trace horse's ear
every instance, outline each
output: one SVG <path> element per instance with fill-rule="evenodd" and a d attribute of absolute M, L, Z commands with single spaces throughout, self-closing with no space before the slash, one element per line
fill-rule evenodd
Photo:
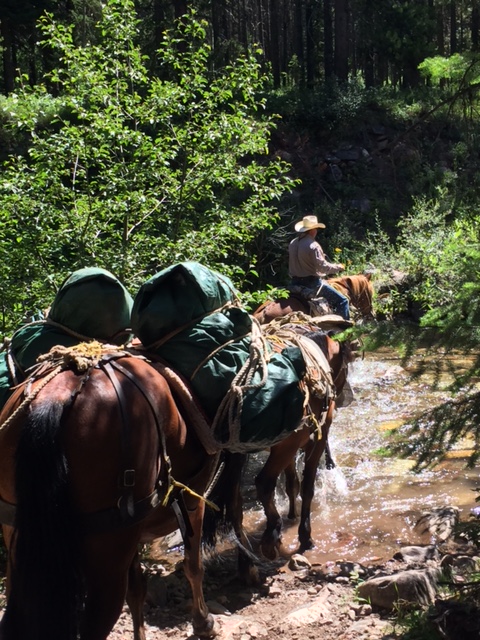
<path fill-rule="evenodd" d="M 367 280 L 370 281 L 372 277 L 372 273 L 371 272 L 367 272 L 364 274 Z"/>

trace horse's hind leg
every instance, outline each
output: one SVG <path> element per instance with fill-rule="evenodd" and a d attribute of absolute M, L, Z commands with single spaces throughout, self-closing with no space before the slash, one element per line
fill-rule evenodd
<path fill-rule="evenodd" d="M 239 542 L 238 553 L 238 568 L 240 579 L 248 585 L 256 585 L 260 582 L 258 569 L 253 560 L 253 555 L 249 550 L 250 544 L 243 526 L 243 500 L 241 488 L 241 481 L 243 469 L 246 461 L 246 456 L 243 454 L 233 454 L 229 453 L 227 459 L 229 461 L 228 468 L 228 476 L 220 480 L 227 485 L 229 493 L 226 497 L 225 505 L 227 522 L 231 523 Z"/>
<path fill-rule="evenodd" d="M 305 428 L 294 432 L 277 444 L 271 447 L 269 456 L 264 466 L 255 479 L 257 491 L 257 496 L 263 506 L 267 521 L 266 528 L 261 539 L 261 548 L 266 557 L 273 560 L 278 554 L 281 542 L 282 519 L 276 507 L 275 500 L 275 490 L 278 478 L 281 472 L 289 468 L 298 449 L 304 445 L 309 433 Z"/>
<path fill-rule="evenodd" d="M 127 590 L 129 567 L 136 554 L 138 536 L 132 531 L 115 535 L 107 534 L 92 535 L 85 538 L 84 545 L 84 567 L 86 590 L 85 608 L 82 619 L 80 636 L 81 640 L 106 640 L 122 612 Z"/>
<path fill-rule="evenodd" d="M 263 506 L 267 521 L 265 530 L 262 536 L 261 543 L 262 552 L 267 559 L 274 560 L 277 556 L 281 538 L 282 520 L 275 505 L 274 494 L 278 475 L 268 476 L 268 471 L 265 466 L 255 479 L 257 490 L 257 497 Z"/>
<path fill-rule="evenodd" d="M 147 588 L 146 579 L 141 567 L 140 558 L 137 552 L 130 566 L 128 573 L 128 585 L 126 598 L 132 618 L 134 633 L 134 640 L 145 640 L 144 617 L 144 605 Z"/>
<path fill-rule="evenodd" d="M 214 623 L 214 618 L 209 612 L 204 598 L 203 589 L 204 568 L 201 550 L 203 520 L 205 507 L 205 503 L 198 499 L 195 506 L 187 511 L 191 527 L 192 534 L 185 541 L 185 549 L 184 570 L 192 591 L 193 606 L 192 608 L 193 628 L 194 634 L 203 638 L 209 638 L 214 637 L 217 633 Z"/>
<path fill-rule="evenodd" d="M 289 503 L 288 519 L 295 520 L 297 517 L 297 507 L 296 503 L 300 490 L 300 483 L 297 471 L 295 457 L 287 466 L 285 469 L 285 488 Z"/>

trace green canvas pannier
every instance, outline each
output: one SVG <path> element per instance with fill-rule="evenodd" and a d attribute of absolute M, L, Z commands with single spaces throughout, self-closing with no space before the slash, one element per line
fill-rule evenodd
<path fill-rule="evenodd" d="M 27 371 L 36 364 L 38 356 L 49 352 L 51 348 L 57 345 L 68 347 L 83 341 L 96 340 L 120 345 L 128 341 L 131 335 L 130 320 L 133 299 L 118 279 L 105 269 L 91 267 L 77 270 L 65 279 L 55 297 L 46 320 L 28 324 L 18 329 L 12 336 L 8 350 L 0 353 L 0 409 L 5 404 L 11 392 L 11 385 L 24 379 Z M 16 382 L 12 377 L 7 362 L 8 357 L 13 364 L 16 374 Z"/>
<path fill-rule="evenodd" d="M 239 306 L 234 286 L 228 278 L 195 262 L 183 262 L 159 272 L 142 285 L 135 297 L 132 312 L 132 329 L 146 348 L 159 356 L 188 381 L 208 417 L 215 425 L 215 436 L 220 446 L 229 441 L 229 450 L 253 450 L 274 444 L 298 426 L 302 418 L 304 397 L 299 384 L 305 372 L 305 365 L 300 350 L 294 346 L 275 354 L 267 344 L 268 361 L 266 380 L 261 384 L 264 372 L 260 365 L 256 368 L 243 395 L 239 413 L 240 429 L 237 443 L 232 444 L 232 425 L 230 419 L 215 420 L 219 408 L 236 377 L 250 358 L 252 349 L 252 318 L 247 311 Z"/>

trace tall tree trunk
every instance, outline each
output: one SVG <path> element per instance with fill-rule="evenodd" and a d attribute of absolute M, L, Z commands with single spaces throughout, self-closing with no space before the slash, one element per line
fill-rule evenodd
<path fill-rule="evenodd" d="M 5 16 L 0 22 L 0 30 L 3 48 L 3 70 L 4 90 L 6 94 L 13 93 L 15 81 L 15 74 L 13 32 L 10 20 Z"/>
<path fill-rule="evenodd" d="M 305 17 L 306 25 L 306 73 L 307 85 L 309 88 L 313 88 L 315 81 L 315 54 L 316 46 L 314 35 L 314 13 L 313 6 L 314 0 L 307 0 L 306 5 Z"/>
<path fill-rule="evenodd" d="M 358 64 L 363 73 L 365 84 L 368 89 L 375 86 L 377 78 L 376 73 L 376 55 L 375 38 L 373 34 L 374 28 L 372 17 L 376 0 L 365 0 L 358 13 L 358 15 L 352 16 L 352 34 L 356 37 L 351 46 L 358 50 L 357 54 L 359 58 Z"/>
<path fill-rule="evenodd" d="M 441 2 L 436 8 L 436 31 L 437 51 L 440 56 L 443 56 L 445 53 L 445 17 L 444 6 Z"/>
<path fill-rule="evenodd" d="M 267 13 L 264 4 L 264 0 L 258 0 L 258 18 L 259 38 L 259 42 L 264 50 L 266 51 L 268 45 L 267 40 L 266 30 L 265 28 L 267 24 Z"/>
<path fill-rule="evenodd" d="M 37 83 L 37 76 L 36 55 L 36 51 L 37 33 L 35 24 L 32 24 L 30 30 L 28 37 L 28 52 L 29 74 L 28 73 L 30 87 L 34 87 Z"/>
<path fill-rule="evenodd" d="M 156 52 L 159 48 L 163 38 L 163 34 L 165 22 L 165 12 L 164 5 L 162 0 L 154 0 L 153 9 L 153 13 L 154 27 L 153 31 L 154 43 L 154 49 Z"/>
<path fill-rule="evenodd" d="M 334 73 L 333 58 L 333 30 L 332 9 L 331 0 L 324 0 L 323 13 L 324 39 L 324 71 L 326 79 L 332 78 Z"/>
<path fill-rule="evenodd" d="M 248 31 L 248 16 L 250 12 L 247 9 L 246 0 L 241 0 L 240 7 L 240 23 L 239 25 L 241 42 L 246 53 L 248 49 L 249 44 Z"/>
<path fill-rule="evenodd" d="M 480 13 L 479 4 L 478 0 L 472 0 L 473 2 L 471 20 L 471 32 L 472 50 L 478 53 L 479 49 L 479 42 L 480 20 Z"/>
<path fill-rule="evenodd" d="M 304 43 L 304 32 L 303 9 L 303 0 L 295 0 L 294 5 L 294 49 L 298 64 L 299 77 L 296 79 L 300 87 L 305 86 L 305 66 Z"/>
<path fill-rule="evenodd" d="M 457 31 L 456 4 L 455 0 L 450 1 L 450 54 L 452 55 L 458 51 L 457 36 Z"/>
<path fill-rule="evenodd" d="M 337 78 L 341 81 L 348 81 L 348 27 L 348 0 L 335 0 L 335 12 L 334 16 L 335 32 L 334 68 L 334 72 Z"/>
<path fill-rule="evenodd" d="M 280 53 L 279 48 L 279 19 L 278 4 L 279 0 L 270 0 L 270 17 L 270 56 L 272 67 L 272 73 L 274 82 L 274 86 L 278 88 L 280 85 L 280 64 L 279 57 Z"/>
<path fill-rule="evenodd" d="M 292 31 L 292 25 L 291 14 L 289 5 L 290 3 L 286 0 L 282 2 L 281 24 L 280 41 L 280 70 L 283 85 L 288 77 L 289 67 L 294 51 L 292 44 L 292 39 L 295 35 Z"/>

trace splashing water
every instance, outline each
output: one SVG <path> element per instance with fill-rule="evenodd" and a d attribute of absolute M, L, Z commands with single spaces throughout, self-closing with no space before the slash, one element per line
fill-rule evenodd
<path fill-rule="evenodd" d="M 414 460 L 399 459 L 388 456 L 388 432 L 405 424 L 417 414 L 450 398 L 446 390 L 435 391 L 423 380 L 411 381 L 394 354 L 384 353 L 381 358 L 371 356 L 355 364 L 349 378 L 357 400 L 349 406 L 337 411 L 330 433 L 331 451 L 337 465 L 332 471 L 319 467 L 312 513 L 312 529 L 316 547 L 306 553 L 311 562 L 321 564 L 327 561 L 342 559 L 362 562 L 388 560 L 402 545 L 430 543 L 430 539 L 413 528 L 423 512 L 448 505 L 459 506 L 461 517 L 466 519 L 475 505 L 475 488 L 478 484 L 478 469 L 465 469 L 465 462 L 470 452 L 459 450 L 434 468 L 418 473 L 412 471 Z M 254 490 L 250 490 L 247 495 L 245 524 L 247 531 L 260 530 L 264 524 L 263 513 L 255 502 Z M 283 546 L 293 553 L 297 547 L 296 524 L 284 519 Z M 286 516 L 287 500 L 281 483 L 277 489 L 277 502 L 280 512 Z M 265 458 L 262 453 L 249 465 L 252 482 L 245 482 L 253 488 L 253 478 Z"/>

